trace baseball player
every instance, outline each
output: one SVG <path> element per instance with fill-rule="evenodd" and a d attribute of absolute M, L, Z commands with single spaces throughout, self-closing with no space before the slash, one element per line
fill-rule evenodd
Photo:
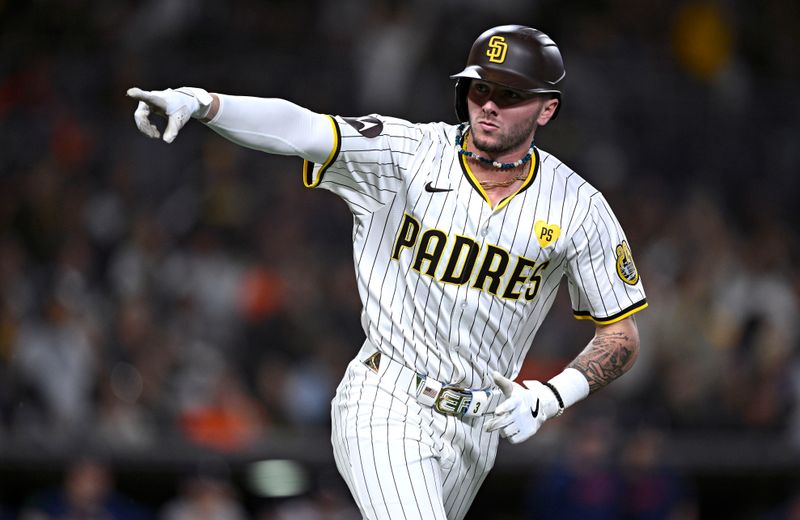
<path fill-rule="evenodd" d="M 633 315 L 648 305 L 626 236 L 603 196 L 575 172 L 534 143 L 535 132 L 558 115 L 565 69 L 558 46 L 545 34 L 532 28 L 508 24 L 485 31 L 473 44 L 464 70 L 455 75 L 455 105 L 460 124 L 416 123 L 380 115 L 346 117 L 317 114 L 284 100 L 214 94 L 192 87 L 147 92 L 133 87 L 127 95 L 139 101 L 134 118 L 139 129 L 153 139 L 161 135 L 148 116 L 155 111 L 169 118 L 162 139 L 171 143 L 187 120 L 195 117 L 229 140 L 265 152 L 303 157 L 302 179 L 306 187 L 328 189 L 344 199 L 354 217 L 353 252 L 366 341 L 348 366 L 332 402 L 332 440 L 336 463 L 364 517 L 374 519 L 462 519 L 494 462 L 500 437 L 517 444 L 533 436 L 545 422 L 629 370 L 638 354 L 639 338 Z M 550 380 L 514 382 L 536 332 L 552 304 L 562 277 L 566 277 L 575 318 L 594 320 L 597 331 L 586 347 L 563 371 Z"/>

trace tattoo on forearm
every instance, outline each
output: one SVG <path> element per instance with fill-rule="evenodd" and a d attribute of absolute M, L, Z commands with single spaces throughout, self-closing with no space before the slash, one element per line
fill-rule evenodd
<path fill-rule="evenodd" d="M 628 335 L 620 332 L 615 332 L 596 336 L 588 346 L 575 359 L 569 366 L 582 372 L 589 382 L 590 393 L 601 388 L 619 377 L 631 367 L 635 359 L 635 346 Z"/>

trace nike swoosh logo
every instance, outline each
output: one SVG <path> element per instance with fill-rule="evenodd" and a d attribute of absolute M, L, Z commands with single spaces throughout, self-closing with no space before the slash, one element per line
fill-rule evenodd
<path fill-rule="evenodd" d="M 540 403 L 538 397 L 537 400 L 536 407 L 535 409 L 531 411 L 533 417 L 536 418 L 538 415 L 539 409 L 539 405 Z"/>
<path fill-rule="evenodd" d="M 365 133 L 369 131 L 371 129 L 377 126 L 378 126 L 379 122 L 375 122 L 368 120 L 361 120 L 362 126 L 358 131 L 361 133 Z"/>
<path fill-rule="evenodd" d="M 365 137 L 370 138 L 374 138 L 381 134 L 383 127 L 383 123 L 378 119 L 372 116 L 363 116 L 358 118 L 344 117 L 344 121 Z"/>
<path fill-rule="evenodd" d="M 432 193 L 443 192 L 449 192 L 454 190 L 451 188 L 443 188 L 433 187 L 432 182 L 428 182 L 425 186 L 425 191 L 428 192 Z"/>

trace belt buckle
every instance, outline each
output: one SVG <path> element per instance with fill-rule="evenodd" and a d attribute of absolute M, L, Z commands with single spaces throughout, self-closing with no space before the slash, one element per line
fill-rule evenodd
<path fill-rule="evenodd" d="M 444 415 L 461 416 L 467 411 L 472 400 L 472 392 L 462 388 L 451 386 L 444 386 L 435 400 L 434 407 L 438 412 Z"/>

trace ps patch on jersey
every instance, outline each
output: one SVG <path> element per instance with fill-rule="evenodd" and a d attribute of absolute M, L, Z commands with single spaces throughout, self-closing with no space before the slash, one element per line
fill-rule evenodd
<path fill-rule="evenodd" d="M 374 138 L 381 134 L 383 127 L 383 123 L 375 117 L 371 116 L 364 116 L 356 118 L 344 117 L 342 119 L 346 122 L 362 135 L 368 138 Z"/>
<path fill-rule="evenodd" d="M 560 227 L 556 224 L 549 224 L 543 221 L 539 220 L 534 223 L 534 230 L 537 240 L 542 248 L 546 247 L 553 244 L 557 240 L 560 235 Z"/>
<path fill-rule="evenodd" d="M 626 283 L 634 286 L 639 281 L 639 275 L 633 259 L 631 250 L 626 241 L 621 242 L 623 243 L 617 245 L 615 249 L 616 257 L 616 269 L 619 277 Z"/>

